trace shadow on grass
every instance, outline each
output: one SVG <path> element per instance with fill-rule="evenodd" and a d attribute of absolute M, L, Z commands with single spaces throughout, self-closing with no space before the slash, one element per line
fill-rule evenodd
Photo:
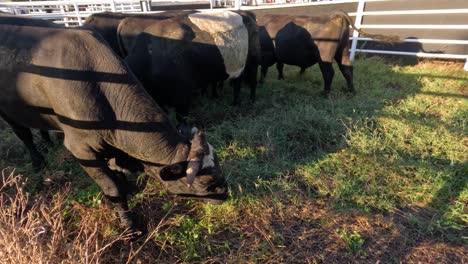
<path fill-rule="evenodd" d="M 258 91 L 258 100 L 254 105 L 246 104 L 234 109 L 228 106 L 229 98 L 216 102 L 201 101 L 195 111 L 195 120 L 203 125 L 221 157 L 223 169 L 230 183 L 234 201 L 251 200 L 275 200 L 283 206 L 290 206 L 296 194 L 305 201 L 325 201 L 342 213 L 336 216 L 353 222 L 348 215 L 356 209 L 363 214 L 379 215 L 398 210 L 413 210 L 405 206 L 410 202 L 399 204 L 398 196 L 391 192 L 398 192 L 399 188 L 385 190 L 385 171 L 379 171 L 381 177 L 369 183 L 365 177 L 375 172 L 366 170 L 365 166 L 352 158 L 343 162 L 337 161 L 321 164 L 330 156 L 348 149 L 345 137 L 350 129 L 361 122 L 373 121 L 376 129 L 378 125 L 377 119 L 384 116 L 400 120 L 407 118 L 409 122 L 426 129 L 435 128 L 436 122 L 425 121 L 410 113 L 405 116 L 391 115 L 381 113 L 385 106 L 398 104 L 402 101 L 417 94 L 429 95 L 460 99 L 466 99 L 463 95 L 420 91 L 424 86 L 419 77 L 441 78 L 462 81 L 466 78 L 440 75 L 406 73 L 398 70 L 376 58 L 370 58 L 358 62 L 355 66 L 355 83 L 358 94 L 351 98 L 341 91 L 340 87 L 345 87 L 345 83 L 338 70 L 333 84 L 331 99 L 326 99 L 319 96 L 322 89 L 320 71 L 316 68 L 309 69 L 305 76 L 297 76 L 298 68 L 287 68 L 284 81 L 276 81 L 276 73 L 272 70 L 265 84 Z M 442 179 L 443 187 L 434 194 L 433 202 L 417 209 L 439 219 L 447 213 L 449 203 L 457 199 L 466 187 L 466 181 L 462 177 L 466 172 L 466 164 L 456 163 L 446 159 L 430 160 L 435 164 L 427 165 L 424 157 L 414 156 L 401 152 L 402 160 L 408 159 L 419 169 L 456 170 Z M 451 239 L 437 236 L 437 232 L 455 233 L 456 237 L 462 235 L 459 230 L 431 225 L 436 231 L 427 233 L 421 225 L 411 234 L 404 233 L 408 216 L 394 218 L 394 225 L 403 228 L 401 234 L 388 239 L 384 244 L 365 244 L 372 252 L 366 257 L 377 260 L 383 256 L 403 260 L 417 244 L 426 240 L 450 243 Z M 338 166 L 362 167 L 354 177 L 364 179 L 347 183 L 349 175 L 344 171 L 342 192 L 350 197 L 336 197 L 336 181 Z M 330 175 L 313 175 L 321 180 L 321 186 L 315 185 L 315 179 L 304 178 L 299 171 L 306 166 L 329 166 Z M 339 249 L 334 253 L 325 253 L 317 248 L 309 248 L 310 253 L 324 256 L 323 260 L 356 260 L 364 257 L 343 254 Z M 386 153 L 381 153 L 382 160 L 372 165 L 377 171 L 388 162 Z M 287 227 L 280 217 L 271 214 L 269 223 L 279 222 L 279 229 Z M 280 247 L 293 242 L 297 237 L 291 236 L 273 244 Z M 410 239 L 413 234 L 417 238 L 414 242 L 401 249 L 398 241 Z M 443 125 L 452 133 L 460 135 L 460 129 L 448 123 Z M 267 246 L 271 259 L 280 254 Z M 374 206 L 365 199 L 370 198 L 382 203 Z M 303 224 L 317 231 L 316 222 Z M 364 194 L 361 201 L 353 202 L 360 193 L 360 188 Z M 381 154 L 369 153 L 369 163 L 375 162 L 372 156 Z M 380 187 L 374 191 L 368 189 L 374 186 Z M 289 253 L 283 256 L 290 255 L 292 248 L 288 247 Z"/>
<path fill-rule="evenodd" d="M 384 258 L 404 259 L 420 243 L 428 239 L 435 242 L 446 241 L 446 237 L 440 237 L 439 229 L 427 230 L 425 224 L 447 213 L 450 204 L 466 187 L 466 163 L 454 163 L 445 159 L 427 159 L 402 151 L 398 152 L 397 167 L 414 167 L 421 170 L 448 170 L 432 200 L 415 211 L 400 205 L 392 193 L 385 189 L 386 179 L 376 177 L 372 183 L 365 176 L 372 174 L 366 166 L 384 171 L 376 176 L 385 175 L 385 168 L 391 161 L 386 159 L 388 153 L 369 153 L 363 163 L 351 155 L 345 160 L 327 160 L 329 156 L 337 155 L 349 149 L 346 139 L 352 128 L 366 122 L 371 136 L 379 129 L 376 118 L 384 116 L 402 120 L 402 116 L 381 113 L 385 106 L 392 105 L 421 92 L 420 75 L 398 72 L 378 58 L 371 58 L 356 62 L 355 69 L 356 96 L 348 96 L 342 90 L 346 83 L 337 69 L 330 99 L 321 98 L 322 78 L 318 67 L 310 68 L 304 76 L 297 76 L 298 68 L 286 67 L 284 81 L 276 81 L 276 71 L 271 71 L 264 85 L 258 89 L 257 102 L 253 104 L 244 101 L 239 107 L 232 107 L 231 88 L 225 85 L 222 100 L 197 99 L 194 103 L 193 122 L 207 133 L 210 143 L 216 147 L 224 173 L 230 184 L 232 196 L 224 207 L 236 212 L 221 212 L 212 216 L 215 231 L 209 229 L 209 221 L 203 215 L 207 209 L 194 202 L 179 202 L 153 188 L 146 189 L 136 198 L 135 209 L 155 228 L 169 211 L 168 221 L 163 221 L 163 227 L 140 254 L 142 260 L 164 260 L 168 263 L 184 261 L 241 262 L 247 260 L 255 262 L 276 262 L 292 263 L 313 260 L 329 262 L 372 262 Z M 363 215 L 377 221 L 382 214 L 384 225 L 393 225 L 400 233 L 390 236 L 391 228 L 376 226 L 376 233 L 369 234 L 361 253 L 354 254 L 346 251 L 346 245 L 335 230 L 350 227 Z M 109 248 L 109 260 L 121 255 L 112 252 L 130 251 L 121 244 Z M 302 169 L 315 166 L 321 168 L 320 173 L 305 178 Z M 77 165 L 73 162 L 59 170 L 87 177 L 84 173 L 73 169 Z M 412 123 L 430 127 L 431 123 L 409 114 Z M 17 155 L 12 165 L 29 162 L 27 155 Z M 455 94 L 424 92 L 436 96 L 461 97 Z M 14 160 L 1 153 L 2 165 Z M 375 206 L 367 200 L 370 196 L 379 203 Z M 457 132 L 453 126 L 444 123 L 451 132 Z M 338 179 L 343 183 L 339 191 L 336 185 Z M 376 185 L 383 189 L 368 190 Z M 356 202 L 356 193 L 362 200 Z M 450 229 L 443 234 L 451 235 Z M 457 236 L 462 232 L 454 230 Z M 382 242 L 379 236 L 388 240 Z M 240 98 L 248 98 L 246 93 Z M 200 209 L 200 214 L 193 210 Z"/>

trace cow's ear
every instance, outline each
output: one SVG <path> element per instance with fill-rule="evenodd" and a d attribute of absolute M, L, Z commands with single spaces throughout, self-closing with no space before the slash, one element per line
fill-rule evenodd
<path fill-rule="evenodd" d="M 189 163 L 185 161 L 165 166 L 161 168 L 160 173 L 160 178 L 164 181 L 174 181 L 186 176 L 187 164 Z"/>

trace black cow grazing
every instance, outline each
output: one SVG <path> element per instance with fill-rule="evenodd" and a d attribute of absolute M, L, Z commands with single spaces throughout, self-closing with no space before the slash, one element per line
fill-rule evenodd
<path fill-rule="evenodd" d="M 239 93 L 242 77 L 251 81 L 251 99 L 255 100 L 256 70 L 258 66 L 259 46 L 256 22 L 251 15 L 246 15 L 242 12 L 220 11 L 205 13 L 195 13 L 155 22 L 149 26 L 134 40 L 134 44 L 126 59 L 127 63 L 153 97 L 161 104 L 165 104 L 176 107 L 176 111 L 183 117 L 187 116 L 190 106 L 193 89 L 228 79 L 234 80 L 234 104 L 239 102 Z"/>
<path fill-rule="evenodd" d="M 196 12 L 197 11 L 186 11 L 172 10 L 158 13 L 144 14 L 109 12 L 96 13 L 88 16 L 84 24 L 86 26 L 91 28 L 100 34 L 109 44 L 113 50 L 123 58 L 128 54 L 125 50 L 122 53 L 122 47 L 119 42 L 121 41 L 120 37 L 123 37 L 125 41 L 125 36 L 130 35 L 128 36 L 136 37 L 131 33 L 135 32 L 139 33 L 143 31 L 146 26 L 141 28 L 142 21 L 162 20 L 185 14 Z M 123 35 L 119 36 L 118 29 L 121 22 L 122 23 L 121 30 Z M 136 24 L 135 21 L 139 21 Z"/>
<path fill-rule="evenodd" d="M 277 79 L 283 79 L 283 68 L 284 64 L 295 65 L 301 67 L 301 73 L 314 64 L 318 62 L 324 79 L 324 94 L 329 94 L 334 72 L 332 65 L 333 60 L 336 60 L 341 71 L 346 80 L 349 92 L 355 92 L 353 84 L 353 69 L 352 64 L 349 58 L 349 28 L 350 24 L 355 30 L 357 30 L 348 14 L 342 11 L 338 11 L 318 16 L 265 15 L 259 20 L 260 34 L 260 40 L 262 51 L 261 76 L 260 82 L 263 82 L 269 66 L 276 62 L 279 74 Z M 388 41 L 398 41 L 393 37 L 385 37 L 378 35 L 374 35 L 366 34 L 366 35 Z"/>
<path fill-rule="evenodd" d="M 62 131 L 64 135 L 64 145 L 74 156 L 85 170 L 101 188 L 105 195 L 115 206 L 123 226 L 134 230 L 138 229 L 128 209 L 124 180 L 116 176 L 108 167 L 107 161 L 115 157 L 127 156 L 139 164 L 145 172 L 162 180 L 170 192 L 181 195 L 222 200 L 226 199 L 227 193 L 226 182 L 220 171 L 213 148 L 207 142 L 202 133 L 196 132 L 191 142 L 180 135 L 170 122 L 165 114 L 131 73 L 126 64 L 121 61 L 103 41 L 100 36 L 92 31 L 81 29 L 65 28 L 44 20 L 40 20 L 0 15 L 0 116 L 11 126 L 18 137 L 31 149 L 32 141 L 30 128 Z M 31 156 L 34 160 L 39 154 L 31 150 Z"/>
<path fill-rule="evenodd" d="M 119 43 L 120 54 L 125 58 L 128 54 L 128 50 L 130 50 L 133 43 L 138 34 L 144 31 L 145 28 L 149 26 L 156 21 L 163 20 L 179 16 L 188 15 L 199 11 L 193 10 L 172 10 L 159 13 L 149 14 L 144 14 L 136 16 L 131 16 L 127 17 L 120 22 L 117 28 L 116 33 L 117 38 Z"/>

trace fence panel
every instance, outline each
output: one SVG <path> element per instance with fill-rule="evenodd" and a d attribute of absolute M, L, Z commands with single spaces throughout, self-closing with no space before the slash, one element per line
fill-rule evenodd
<path fill-rule="evenodd" d="M 119 12 L 142 12 L 142 5 L 140 0 L 102 0 L 98 1 L 90 0 L 78 0 L 76 1 L 45 1 L 23 2 L 0 2 L 0 11 L 2 11 L 14 14 L 50 20 L 59 24 L 64 24 L 67 26 L 73 26 L 82 25 L 86 17 L 93 13 L 108 11 Z"/>

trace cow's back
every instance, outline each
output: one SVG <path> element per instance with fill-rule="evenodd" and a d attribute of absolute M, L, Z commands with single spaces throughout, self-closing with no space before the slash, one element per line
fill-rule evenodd
<path fill-rule="evenodd" d="M 284 63 L 303 67 L 307 67 L 312 65 L 320 59 L 331 63 L 337 51 L 348 24 L 340 15 L 332 13 L 315 16 L 301 16 L 279 15 L 265 15 L 261 20 L 261 24 L 272 40 L 275 46 L 275 55 L 277 60 Z M 261 45 L 267 45 L 268 41 L 264 39 Z"/>
<path fill-rule="evenodd" d="M 329 13 L 318 16 L 296 17 L 292 22 L 305 30 L 306 30 L 311 39 L 318 50 L 322 61 L 332 62 L 342 42 L 348 40 L 343 40 L 343 36 L 349 36 L 344 32 L 349 32 L 349 23 L 344 19 L 342 15 L 335 13 Z"/>
<path fill-rule="evenodd" d="M 100 36 L 91 31 L 80 29 L 68 29 L 43 20 L 0 16 L 0 94 L 0 110 L 5 115 L 14 117 L 22 126 L 45 129 L 58 129 L 62 130 L 66 127 L 76 127 L 91 125 L 93 120 L 115 120 L 113 109 L 108 100 L 115 94 L 119 94 L 119 90 L 136 84 L 127 71 L 124 65 L 103 42 Z"/>
<path fill-rule="evenodd" d="M 124 57 L 128 55 L 128 51 L 132 48 L 133 43 L 137 36 L 144 31 L 145 28 L 159 21 L 168 19 L 180 16 L 184 16 L 190 14 L 199 12 L 195 10 L 174 10 L 172 11 L 167 11 L 159 13 L 151 14 L 144 14 L 129 16 L 122 20 L 120 22 L 117 28 L 116 33 L 118 41 L 119 50 L 120 54 Z"/>
<path fill-rule="evenodd" d="M 127 17 L 132 16 L 132 14 L 123 13 L 115 12 L 101 12 L 103 13 L 98 13 L 90 15 L 85 21 L 84 25 L 93 29 L 101 35 L 108 43 L 112 49 L 119 55 L 119 47 L 117 37 L 117 29 L 120 22 Z"/>
<path fill-rule="evenodd" d="M 286 15 L 267 14 L 258 19 L 258 23 L 260 27 L 263 27 L 268 34 L 271 39 L 274 40 L 278 31 L 284 27 L 287 23 L 291 22 L 294 18 L 294 16 Z"/>

